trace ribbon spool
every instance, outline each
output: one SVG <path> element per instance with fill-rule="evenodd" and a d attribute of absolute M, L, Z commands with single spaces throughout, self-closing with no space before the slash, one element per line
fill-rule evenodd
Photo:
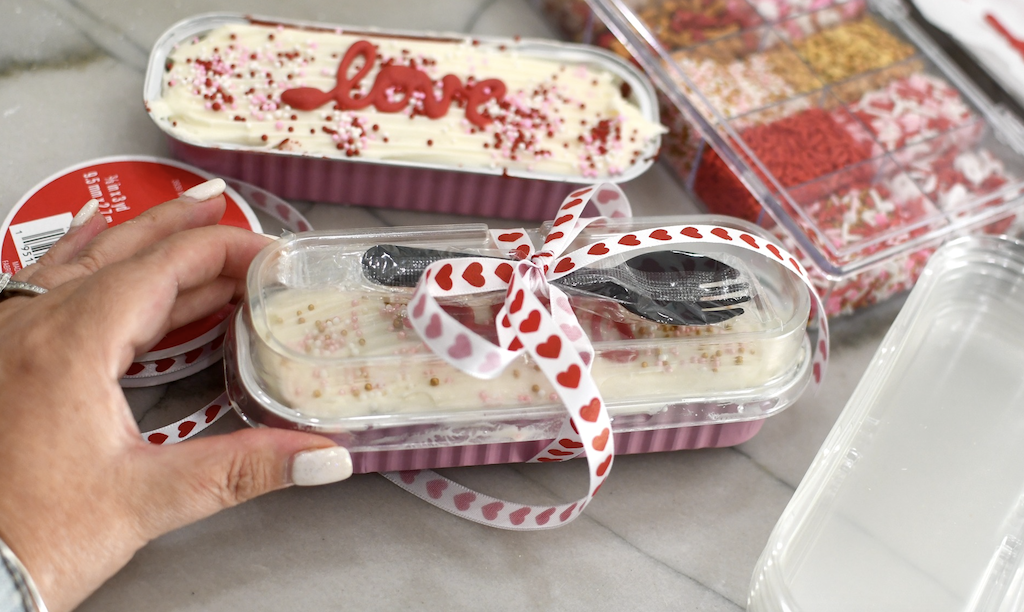
<path fill-rule="evenodd" d="M 224 321 L 214 339 L 187 352 L 164 357 L 158 360 L 142 360 L 134 362 L 120 382 L 123 387 L 145 387 L 163 384 L 190 376 L 220 361 L 223 355 L 224 334 L 230 321 L 230 314 L 235 308 L 229 304 L 225 309 Z M 176 443 L 186 440 L 198 434 L 230 412 L 230 404 L 226 393 L 221 393 L 218 397 L 194 413 L 169 425 L 142 434 L 143 439 L 154 444 Z M 299 211 L 282 199 L 263 189 L 236 179 L 223 179 L 253 208 L 262 212 L 279 222 L 285 229 L 295 232 L 309 231 L 313 228 L 309 222 Z"/>
<path fill-rule="evenodd" d="M 563 253 L 587 226 L 602 219 L 631 217 L 631 208 L 625 194 L 615 185 L 605 184 L 574 191 L 562 204 L 540 250 L 535 249 L 525 230 L 491 230 L 491 239 L 510 259 L 462 257 L 433 262 L 424 272 L 410 301 L 410 322 L 428 348 L 455 367 L 480 379 L 493 378 L 526 351 L 552 384 L 568 413 L 558 434 L 547 447 L 529 461 L 538 463 L 563 461 L 584 455 L 588 461 L 589 485 L 586 496 L 569 503 L 552 506 L 534 506 L 505 501 L 475 492 L 430 470 L 384 473 L 390 481 L 432 504 L 468 520 L 509 530 L 536 530 L 557 527 L 576 519 L 597 493 L 610 472 L 614 458 L 614 442 L 609 415 L 589 369 L 596 353 L 579 323 L 566 295 L 550 281 L 603 259 L 645 249 L 702 242 L 739 248 L 772 260 L 802 280 L 812 299 L 811 318 L 819 333 L 812 354 L 813 386 L 820 385 L 827 364 L 828 330 L 822 303 L 802 266 L 787 250 L 771 241 L 733 228 L 708 225 L 659 227 L 610 237 L 567 253 Z M 442 309 L 436 298 L 504 290 L 506 301 L 496 316 L 497 346 L 461 324 Z M 176 443 L 197 434 L 228 412 L 226 396 L 222 397 L 186 418 L 143 436 L 153 443 Z M 594 203 L 601 216 L 585 218 L 581 216 L 588 203 Z"/>

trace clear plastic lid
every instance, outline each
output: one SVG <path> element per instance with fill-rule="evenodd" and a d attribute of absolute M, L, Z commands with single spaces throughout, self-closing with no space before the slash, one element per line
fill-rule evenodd
<path fill-rule="evenodd" d="M 899 255 L 934 246 L 962 231 L 1006 232 L 1024 205 L 1024 132 L 1017 121 L 994 106 L 909 18 L 898 0 L 819 2 L 778 0 L 728 1 L 694 5 L 658 0 L 592 0 L 594 11 L 627 47 L 663 93 L 708 141 L 687 181 L 711 211 L 783 227 L 809 262 L 831 281 L 846 278 Z"/>
<path fill-rule="evenodd" d="M 500 257 L 482 224 L 340 232 L 317 232 L 282 239 L 267 248 L 253 263 L 248 277 L 247 325 L 240 336 L 246 352 L 243 375 L 278 417 L 322 429 L 360 430 L 418 423 L 451 423 L 564 414 L 551 386 L 526 355 L 519 358 L 493 380 L 482 381 L 453 368 L 427 348 L 407 321 L 406 309 L 421 260 L 471 254 Z M 736 248 L 687 243 L 685 251 L 642 249 L 622 258 L 603 259 L 600 268 L 586 268 L 557 280 L 596 351 L 592 372 L 613 417 L 658 415 L 674 405 L 702 406 L 659 426 L 759 419 L 792 401 L 759 403 L 804 388 L 809 372 L 805 330 L 811 302 L 803 282 L 776 262 Z M 736 220 L 709 216 L 626 220 L 588 226 L 571 248 L 593 243 L 605 236 L 680 223 L 714 223 L 760 235 L 760 229 Z M 503 291 L 442 302 L 443 307 L 460 322 L 485 337 L 492 336 Z M 715 302 L 703 310 L 693 309 L 695 281 Z M 658 271 L 649 268 L 651 261 L 671 262 Z M 530 231 L 536 245 L 544 240 L 538 231 Z"/>
<path fill-rule="evenodd" d="M 1024 355 L 1024 243 L 1002 238 L 963 238 L 943 246 L 932 259 L 775 528 L 755 571 L 748 609 L 756 612 L 873 611 L 986 612 L 1020 610 L 1024 602 Z"/>

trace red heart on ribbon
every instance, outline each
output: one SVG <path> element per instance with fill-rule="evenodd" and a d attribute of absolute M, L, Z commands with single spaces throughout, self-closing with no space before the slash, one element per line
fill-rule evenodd
<path fill-rule="evenodd" d="M 135 375 L 141 372 L 145 369 L 145 365 L 135 362 L 133 362 L 130 366 L 126 372 L 126 375 L 130 376 Z"/>
<path fill-rule="evenodd" d="M 438 338 L 442 333 L 442 323 L 439 315 L 435 313 L 432 315 L 424 334 L 430 339 Z"/>
<path fill-rule="evenodd" d="M 520 260 L 525 259 L 529 257 L 531 248 L 529 245 L 523 244 L 516 248 L 513 252 Z"/>
<path fill-rule="evenodd" d="M 651 238 L 664 241 L 671 240 L 671 235 L 664 229 L 658 229 L 648 234 Z"/>
<path fill-rule="evenodd" d="M 539 328 L 541 320 L 541 316 L 539 311 L 535 310 L 534 309 L 520 325 L 519 330 L 524 333 L 531 333 L 536 332 Z"/>
<path fill-rule="evenodd" d="M 562 457 L 571 456 L 576 453 L 561 450 L 557 449 L 548 449 L 548 453 L 554 456 Z"/>
<path fill-rule="evenodd" d="M 639 246 L 640 242 L 635 235 L 631 234 L 627 234 L 619 239 L 617 243 L 627 246 Z"/>
<path fill-rule="evenodd" d="M 519 350 L 523 348 L 523 345 L 517 336 L 510 343 L 508 347 L 508 351 L 515 351 Z"/>
<path fill-rule="evenodd" d="M 536 459 L 536 461 L 541 462 L 560 462 L 564 459 L 560 458 L 541 457 Z"/>
<path fill-rule="evenodd" d="M 603 451 L 605 448 L 609 439 L 610 431 L 607 427 L 602 432 L 593 438 L 592 443 L 595 450 L 599 451 Z"/>
<path fill-rule="evenodd" d="M 457 509 L 461 511 L 466 511 L 477 498 L 476 494 L 472 492 L 464 492 L 454 496 L 453 500 Z"/>
<path fill-rule="evenodd" d="M 568 369 L 556 375 L 556 382 L 562 386 L 568 388 L 577 388 L 579 384 L 581 375 L 581 369 L 575 364 L 571 364 Z"/>
<path fill-rule="evenodd" d="M 680 231 L 681 235 L 696 239 L 702 239 L 703 235 L 696 228 L 692 227 L 687 227 Z"/>
<path fill-rule="evenodd" d="M 514 314 L 518 312 L 522 307 L 524 300 L 524 290 L 519 290 L 513 299 L 509 307 L 509 313 Z"/>
<path fill-rule="evenodd" d="M 781 261 L 783 261 L 783 257 L 778 249 L 774 244 L 768 243 L 766 247 L 773 255 Z"/>
<path fill-rule="evenodd" d="M 214 405 L 207 408 L 205 412 L 205 422 L 208 424 L 212 422 L 216 418 L 220 411 L 222 407 L 219 405 Z"/>
<path fill-rule="evenodd" d="M 576 449 L 583 448 L 583 443 L 566 438 L 558 440 L 560 445 L 566 448 L 571 448 Z"/>
<path fill-rule="evenodd" d="M 203 351 L 203 347 L 201 347 L 188 352 L 187 351 L 185 358 L 185 363 L 190 364 L 194 362 L 201 355 Z"/>
<path fill-rule="evenodd" d="M 550 508 L 540 513 L 535 517 L 535 521 L 538 525 L 542 525 L 546 524 L 554 513 L 556 509 L 554 508 Z"/>
<path fill-rule="evenodd" d="M 573 197 L 574 198 L 583 196 L 591 191 L 592 187 L 586 187 L 575 192 L 571 193 L 569 197 Z"/>
<path fill-rule="evenodd" d="M 573 214 L 568 214 L 557 218 L 553 224 L 556 227 L 561 225 L 573 219 Z"/>
<path fill-rule="evenodd" d="M 481 263 L 477 262 L 472 262 L 467 266 L 462 275 L 463 279 L 471 285 L 478 288 L 484 286 L 485 280 L 482 273 L 483 267 Z"/>
<path fill-rule="evenodd" d="M 412 484 L 415 480 L 416 476 L 420 473 L 420 470 L 408 470 L 402 471 L 399 474 L 402 481 L 407 484 Z"/>
<path fill-rule="evenodd" d="M 562 205 L 561 210 L 567 210 L 576 206 L 583 203 L 582 199 L 577 198 Z"/>
<path fill-rule="evenodd" d="M 596 197 L 599 203 L 604 204 L 619 198 L 619 193 L 613 190 L 608 189 L 604 189 L 599 192 Z"/>
<path fill-rule="evenodd" d="M 724 228 L 715 228 L 711 230 L 711 234 L 712 234 L 724 240 L 730 241 L 734 240 Z"/>
<path fill-rule="evenodd" d="M 510 282 L 511 277 L 513 273 L 513 269 L 511 265 L 507 263 L 501 263 L 496 267 L 495 271 L 495 275 L 504 282 L 506 283 Z"/>
<path fill-rule="evenodd" d="M 158 445 L 163 444 L 168 438 L 167 434 L 159 433 L 154 433 L 149 435 L 147 439 L 150 443 Z"/>
<path fill-rule="evenodd" d="M 481 508 L 482 513 L 485 519 L 494 521 L 497 517 L 499 512 L 504 508 L 504 503 L 496 501 L 486 505 Z"/>
<path fill-rule="evenodd" d="M 498 236 L 499 241 L 508 242 L 514 242 L 522 238 L 524 234 L 521 232 L 513 232 L 511 233 L 505 233 Z"/>
<path fill-rule="evenodd" d="M 524 507 L 509 514 L 509 518 L 510 522 L 514 525 L 519 525 L 523 523 L 531 511 L 530 507 Z"/>
<path fill-rule="evenodd" d="M 753 236 L 745 233 L 740 235 L 740 239 L 747 244 L 753 248 L 760 248 Z"/>
<path fill-rule="evenodd" d="M 573 269 L 575 265 L 570 258 L 564 258 L 557 263 L 554 269 L 555 273 L 561 273 L 566 272 Z"/>
<path fill-rule="evenodd" d="M 604 243 L 597 243 L 588 249 L 588 254 L 593 255 L 603 255 L 608 254 L 609 250 Z"/>
<path fill-rule="evenodd" d="M 162 373 L 169 369 L 174 365 L 175 361 L 173 358 L 167 358 L 156 361 L 156 371 Z"/>
<path fill-rule="evenodd" d="M 599 398 L 593 398 L 590 402 L 582 407 L 580 413 L 581 418 L 591 423 L 596 422 L 600 412 L 601 402 Z"/>
<path fill-rule="evenodd" d="M 604 476 L 611 464 L 613 456 L 609 455 L 598 467 L 596 473 L 598 477 Z"/>
<path fill-rule="evenodd" d="M 565 510 L 559 515 L 561 521 L 563 522 L 567 521 L 572 514 L 578 503 L 573 503 Z"/>
<path fill-rule="evenodd" d="M 547 340 L 537 346 L 536 351 L 539 356 L 551 359 L 557 359 L 560 354 L 562 345 L 561 340 L 557 335 L 551 335 Z"/>
<path fill-rule="evenodd" d="M 435 479 L 427 482 L 426 488 L 429 496 L 434 499 L 439 499 L 442 495 L 444 490 L 448 487 L 448 483 L 446 481 L 439 479 Z"/>
<path fill-rule="evenodd" d="M 502 326 L 506 328 L 510 328 L 511 327 L 511 323 L 507 315 L 503 317 L 502 322 Z"/>
<path fill-rule="evenodd" d="M 547 236 L 544 241 L 545 244 L 554 240 L 564 237 L 564 233 L 560 231 L 552 233 Z"/>
<path fill-rule="evenodd" d="M 820 385 L 821 377 L 821 370 L 820 363 L 813 363 L 813 373 L 816 383 Z"/>
<path fill-rule="evenodd" d="M 451 264 L 445 264 L 438 273 L 435 279 L 436 284 L 442 289 L 446 291 L 451 290 L 453 285 L 451 276 L 453 269 Z"/>
<path fill-rule="evenodd" d="M 178 425 L 178 438 L 184 438 L 190 434 L 197 424 L 193 421 L 185 421 Z"/>

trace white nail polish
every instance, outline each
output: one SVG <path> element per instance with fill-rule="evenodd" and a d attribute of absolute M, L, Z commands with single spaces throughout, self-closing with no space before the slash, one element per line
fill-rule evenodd
<path fill-rule="evenodd" d="M 218 196 L 222 194 L 226 188 L 226 184 L 223 179 L 215 178 L 193 187 L 182 193 L 179 199 L 192 202 L 200 202 L 208 200 Z"/>
<path fill-rule="evenodd" d="M 300 452 L 292 457 L 290 473 L 292 483 L 299 486 L 309 486 L 326 484 L 340 481 L 346 479 L 352 475 L 353 468 L 350 453 L 343 447 L 338 446 Z"/>
<path fill-rule="evenodd" d="M 70 224 L 70 228 L 80 227 L 85 224 L 97 213 L 99 204 L 96 199 L 91 199 L 75 214 Z"/>

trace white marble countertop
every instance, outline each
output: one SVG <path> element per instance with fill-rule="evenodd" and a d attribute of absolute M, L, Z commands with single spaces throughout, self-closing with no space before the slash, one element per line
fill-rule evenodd
<path fill-rule="evenodd" d="M 536 533 L 506 532 L 467 522 L 427 505 L 376 475 L 359 475 L 337 485 L 277 492 L 155 540 L 80 608 L 84 611 L 399 609 L 743 610 L 753 568 L 770 532 L 819 447 L 852 392 L 899 307 L 899 300 L 835 323 L 830 374 L 821 390 L 768 420 L 756 438 L 735 448 L 618 457 L 612 476 L 581 519 L 564 528 Z M 42 179 L 67 166 L 96 157 L 118 154 L 169 155 L 163 136 L 146 115 L 140 97 L 150 44 L 170 25 L 185 16 L 213 10 L 229 10 L 346 24 L 547 37 L 554 34 L 524 0 L 354 1 L 294 0 L 286 4 L 265 0 L 0 0 L 0 215 L 5 215 L 20 197 Z M 551 503 L 576 498 L 585 479 L 582 462 L 554 465 L 509 465 L 444 470 L 445 475 L 506 499 Z M 216 396 L 223 384 L 219 366 L 175 384 L 127 392 L 144 429 L 169 423 Z M 455 218 L 299 202 L 317 229 L 444 222 Z M 657 167 L 625 187 L 640 214 L 693 211 L 693 204 L 663 168 Z M 235 418 L 218 422 L 213 432 L 241 426 Z"/>

